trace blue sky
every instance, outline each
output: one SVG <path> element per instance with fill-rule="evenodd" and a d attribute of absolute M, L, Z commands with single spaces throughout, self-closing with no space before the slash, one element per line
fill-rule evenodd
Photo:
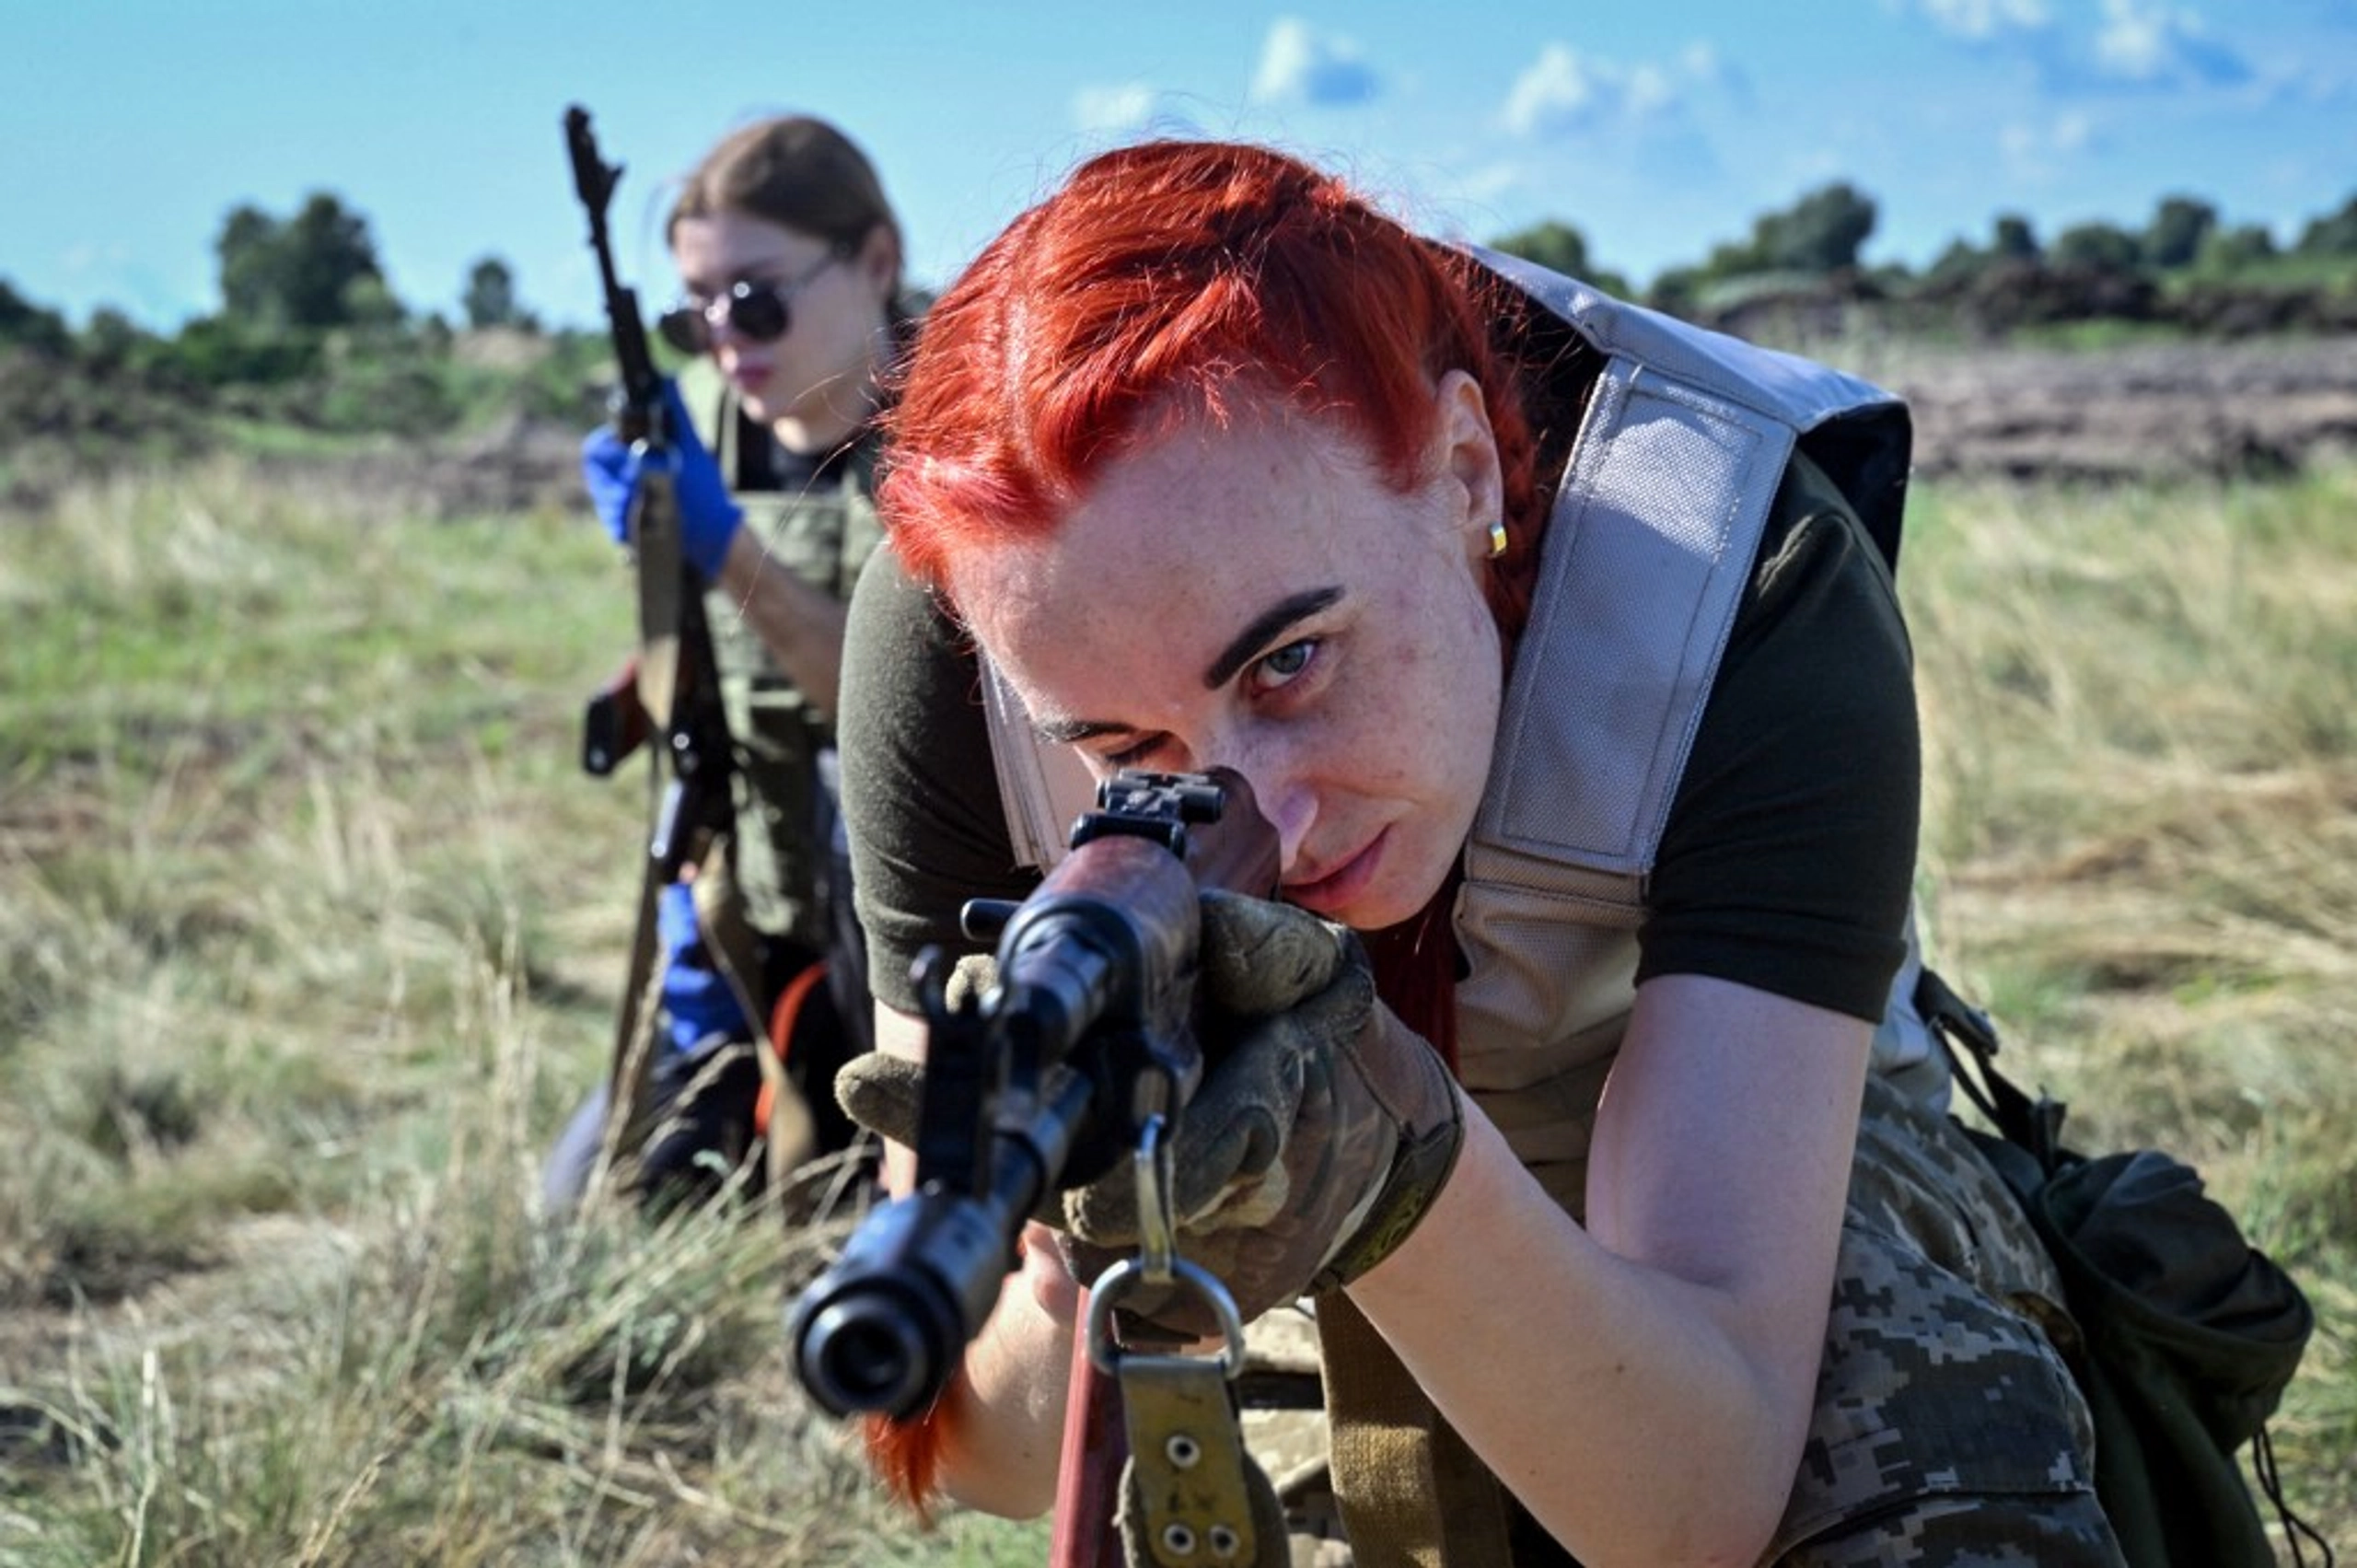
<path fill-rule="evenodd" d="M 1678 5 L 1565 0 L 1305 0 L 1299 4 L 849 4 L 382 0 L 0 0 L 0 279 L 77 320 L 103 303 L 164 330 L 217 306 L 212 245 L 228 209 L 247 202 L 282 217 L 324 189 L 366 217 L 397 295 L 415 308 L 453 310 L 471 262 L 495 253 L 515 268 L 525 303 L 552 320 L 591 321 L 598 302 L 558 129 L 567 103 L 590 107 L 609 157 L 627 166 L 614 215 L 624 273 L 650 296 L 670 289 L 655 231 L 662 185 L 728 126 L 778 109 L 825 114 L 870 150 L 910 230 L 913 275 L 935 285 L 1079 157 L 1153 130 L 1268 139 L 1352 174 L 1428 229 L 1481 239 L 1551 217 L 1580 227 L 1598 265 L 1643 279 L 1747 233 L 1753 218 L 1836 178 L 1853 181 L 1881 207 L 1867 258 L 1922 264 L 1956 235 L 1984 240 L 1996 213 L 2023 212 L 2044 238 L 2092 218 L 2141 227 L 2162 196 L 2190 193 L 2286 239 L 2357 191 L 2357 0 L 1689 0 Z"/>

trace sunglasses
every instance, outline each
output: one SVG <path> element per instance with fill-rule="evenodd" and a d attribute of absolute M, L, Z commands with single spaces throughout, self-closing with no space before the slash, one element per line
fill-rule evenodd
<path fill-rule="evenodd" d="M 702 354 L 713 348 L 715 332 L 724 325 L 744 339 L 760 343 L 774 343 L 791 331 L 793 321 L 791 299 L 836 263 L 847 259 L 847 251 L 833 250 L 796 278 L 782 282 L 739 280 L 720 296 L 706 299 L 691 295 L 657 318 L 657 331 L 669 345 L 684 354 Z"/>

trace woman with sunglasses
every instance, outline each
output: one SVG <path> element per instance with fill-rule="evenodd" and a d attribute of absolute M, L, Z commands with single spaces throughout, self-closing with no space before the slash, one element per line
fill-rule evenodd
<path fill-rule="evenodd" d="M 1855 378 L 1637 309 L 1510 257 L 1422 240 L 1323 171 L 1251 145 L 1159 142 L 1097 157 L 992 243 L 931 311 L 893 418 L 885 504 L 893 539 L 855 597 L 845 671 L 846 796 L 880 1045 L 839 1080 L 860 1119 L 906 1143 L 924 1031 L 908 959 L 927 946 L 959 953 L 962 900 L 1023 897 L 1074 808 L 1059 782 L 1134 769 L 1239 773 L 1283 846 L 1280 897 L 1204 894 L 1199 996 L 1208 1072 L 1168 1141 L 1180 1253 L 1223 1280 L 1246 1319 L 1306 1293 L 1314 1300 L 1341 1518 L 1359 1565 L 2117 1563 L 2093 1486 L 2088 1411 L 2047 1330 L 2061 1289 L 2010 1194 L 1945 1116 L 1946 1073 L 1921 1015 L 1909 924 L 1920 769 L 1909 647 L 1892 577 L 1910 436 L 1904 405 Z M 940 1402 L 869 1437 L 887 1476 L 1002 1513 L 1040 1511 L 1053 1497 L 1077 1288 L 1140 1244 L 1133 1178 L 1120 1167 L 1054 1207 Z M 1126 1294 L 1149 1343 L 1214 1328 L 1202 1300 Z"/>
<path fill-rule="evenodd" d="M 847 1145 L 854 1131 L 826 1087 L 834 1070 L 867 1039 L 867 1009 L 830 780 L 846 598 L 880 532 L 873 502 L 880 373 L 907 336 L 901 228 L 868 158 L 832 124 L 799 115 L 764 119 L 724 136 L 682 181 L 665 228 L 681 294 L 656 323 L 666 343 L 691 358 L 671 392 L 683 552 L 710 585 L 706 607 L 733 751 L 734 837 L 703 854 L 695 882 L 666 890 L 661 907 L 664 971 L 654 1096 L 661 1129 L 640 1160 L 647 1191 L 702 1191 L 757 1150 L 753 1110 L 762 1085 L 760 1040 L 784 1051 L 784 1076 L 772 1072 L 770 1125 L 767 1167 L 773 1173 Z M 584 477 L 607 530 L 625 544 L 638 459 L 604 427 L 584 444 Z M 576 1114 L 547 1171 L 548 1196 L 562 1207 L 578 1191 L 603 1123 L 603 1095 Z"/>

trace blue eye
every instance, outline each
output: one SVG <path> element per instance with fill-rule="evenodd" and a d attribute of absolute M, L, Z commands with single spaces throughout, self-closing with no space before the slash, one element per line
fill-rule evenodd
<path fill-rule="evenodd" d="M 1261 658 L 1256 666 L 1256 682 L 1263 691 L 1282 688 L 1299 677 L 1311 666 L 1319 646 L 1319 639 L 1305 638 L 1279 648 Z"/>

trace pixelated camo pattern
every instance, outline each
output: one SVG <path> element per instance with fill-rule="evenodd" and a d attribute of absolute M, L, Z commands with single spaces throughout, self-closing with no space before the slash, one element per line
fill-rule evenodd
<path fill-rule="evenodd" d="M 2093 1492 L 2091 1417 L 2054 1341 L 2072 1342 L 2054 1269 L 2007 1191 L 1949 1120 L 1875 1081 L 1867 1089 L 1815 1416 L 1794 1493 L 1770 1559 L 1781 1568 L 2053 1568 L 2119 1564 L 2122 1559 Z"/>

